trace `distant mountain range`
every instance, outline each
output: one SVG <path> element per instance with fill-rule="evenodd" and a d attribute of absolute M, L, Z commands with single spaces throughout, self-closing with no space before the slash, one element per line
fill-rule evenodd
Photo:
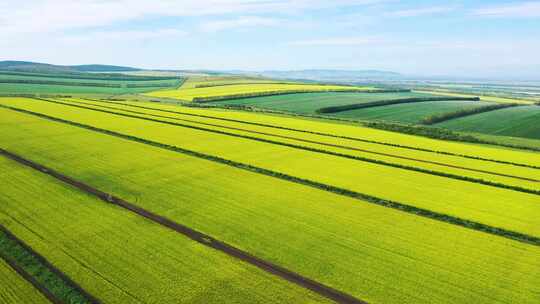
<path fill-rule="evenodd" d="M 191 74 L 191 73 L 216 74 L 230 74 L 239 75 L 260 76 L 270 78 L 313 81 L 336 82 L 355 82 L 369 80 L 399 80 L 405 76 L 395 72 L 375 70 L 343 70 L 321 69 L 308 69 L 302 70 L 278 71 L 279 70 L 258 71 L 229 70 L 225 71 L 201 70 L 167 70 L 167 71 Z M 42 63 L 23 61 L 0 61 L 0 71 L 34 72 L 35 73 L 63 73 L 108 72 L 124 72 L 141 71 L 144 69 L 122 66 L 94 64 L 86 65 L 57 65 Z"/>
<path fill-rule="evenodd" d="M 92 64 L 88 65 L 71 65 L 73 66 L 55 65 L 42 63 L 22 61 L 0 61 L 0 70 L 9 71 L 29 72 L 44 73 L 72 73 L 95 72 L 121 72 L 138 71 L 142 69 L 129 67 L 109 65 Z"/>

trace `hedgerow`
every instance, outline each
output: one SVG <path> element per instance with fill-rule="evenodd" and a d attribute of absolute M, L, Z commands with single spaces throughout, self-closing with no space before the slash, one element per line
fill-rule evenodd
<path fill-rule="evenodd" d="M 388 100 L 384 100 L 369 102 L 354 104 L 347 105 L 326 107 L 316 110 L 317 113 L 324 114 L 334 113 L 353 110 L 358 109 L 390 105 L 408 103 L 426 102 L 435 101 L 478 101 L 481 99 L 478 97 L 416 97 L 411 98 L 395 99 Z"/>

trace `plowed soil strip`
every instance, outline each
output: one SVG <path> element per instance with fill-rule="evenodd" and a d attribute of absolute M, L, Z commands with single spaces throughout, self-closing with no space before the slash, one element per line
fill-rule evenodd
<path fill-rule="evenodd" d="M 463 176 L 415 167 L 404 165 L 373 159 L 336 152 L 282 142 L 245 135 L 237 134 L 224 131 L 166 121 L 145 117 L 99 109 L 57 101 L 44 99 L 37 99 L 43 101 L 78 108 L 115 115 L 130 118 L 143 120 L 181 127 L 228 136 L 268 143 L 311 152 L 325 154 L 349 159 L 362 162 L 367 162 L 399 169 L 412 171 L 444 177 L 472 183 L 476 183 L 499 188 L 521 192 L 531 194 L 540 195 L 540 190 L 537 190 L 495 182 L 488 181 L 481 179 Z"/>
<path fill-rule="evenodd" d="M 99 105 L 92 104 L 70 100 L 70 102 L 94 106 L 119 111 L 141 115 L 162 118 L 180 121 L 202 125 L 227 129 L 232 130 L 273 137 L 287 139 L 330 147 L 372 154 L 413 161 L 437 165 L 480 173 L 483 173 L 533 182 L 540 182 L 540 180 L 518 176 L 507 174 L 494 172 L 486 170 L 477 169 L 460 166 L 439 162 L 426 160 L 403 156 L 395 154 L 371 151 L 366 149 L 357 148 L 343 145 L 319 142 L 319 141 L 305 139 L 292 136 L 280 135 L 246 129 L 202 122 L 174 117 L 141 112 Z"/>
<path fill-rule="evenodd" d="M 98 299 L 91 295 L 66 275 L 21 240 L 19 239 L 0 223 L 0 231 L 11 241 L 15 243 L 36 260 L 37 260 L 40 265 L 52 273 L 58 278 L 63 281 L 63 283 L 73 289 L 79 295 L 83 296 L 85 301 L 81 303 L 99 304 L 101 303 Z M 31 284 L 50 301 L 55 304 L 67 304 L 56 295 L 50 291 L 32 275 L 26 271 L 23 267 L 19 265 L 16 259 L 0 252 L 0 256 L 10 267 Z M 8 156 L 1 151 L 4 155 Z"/>
<path fill-rule="evenodd" d="M 80 98 L 85 100 L 120 105 L 137 108 L 152 110 L 188 116 L 205 118 L 217 120 L 233 122 L 251 125 L 273 128 L 317 135 L 334 138 L 344 139 L 367 143 L 393 147 L 398 148 L 427 152 L 465 158 L 485 161 L 535 169 L 540 169 L 540 167 L 527 164 L 517 163 L 468 155 L 458 154 L 450 152 L 433 150 L 429 149 L 382 142 L 355 137 L 345 136 L 333 134 L 286 127 L 263 123 L 251 122 L 234 119 L 213 116 L 201 114 L 188 113 L 179 111 L 175 111 L 143 106 L 123 103 L 86 98 Z"/>
<path fill-rule="evenodd" d="M 49 175 L 65 183 L 75 187 L 104 201 L 118 206 L 170 229 L 182 234 L 195 241 L 222 252 L 230 256 L 248 263 L 288 281 L 310 290 L 320 295 L 340 303 L 363 304 L 368 303 L 352 296 L 291 271 L 279 266 L 258 258 L 242 250 L 215 239 L 208 235 L 202 233 L 158 215 L 151 212 L 110 194 L 101 191 L 89 185 L 74 179 L 42 165 L 26 159 L 0 148 L 0 154 L 1 154 L 19 163 Z"/>
<path fill-rule="evenodd" d="M 157 142 L 87 125 L 21 109 L 11 107 L 0 104 L 0 107 L 27 114 L 49 120 L 66 124 L 116 137 L 183 154 L 198 158 L 207 160 L 244 170 L 268 176 L 303 185 L 359 200 L 363 203 L 369 203 L 386 207 L 447 223 L 456 225 L 494 235 L 538 246 L 540 246 L 540 237 L 534 236 L 519 232 L 493 226 L 441 213 L 399 202 L 384 199 L 370 195 L 298 177 L 243 163 L 238 162 L 207 154 Z"/>

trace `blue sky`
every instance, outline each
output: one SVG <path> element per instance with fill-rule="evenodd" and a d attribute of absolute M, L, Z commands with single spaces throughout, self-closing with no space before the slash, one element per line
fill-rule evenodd
<path fill-rule="evenodd" d="M 448 75 L 478 77 L 527 77 L 540 79 L 540 1 L 416 1 L 370 0 L 181 0 L 174 1 L 120 0 L 24 0 L 3 0 L 0 4 L 0 60 L 28 60 L 64 64 L 98 63 L 137 66 L 145 68 L 210 69 L 245 69 L 249 70 L 329 68 L 336 69 L 378 69 L 418 75 Z"/>

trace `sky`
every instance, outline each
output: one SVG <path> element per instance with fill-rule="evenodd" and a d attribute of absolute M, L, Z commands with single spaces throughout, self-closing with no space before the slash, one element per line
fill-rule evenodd
<path fill-rule="evenodd" d="M 1 0 L 0 5 L 0 60 L 23 60 L 62 64 L 80 64 L 99 63 L 158 69 L 273 70 L 324 69 L 364 70 L 371 69 L 394 71 L 409 75 L 510 78 L 540 78 L 540 1 L 511 1 L 505 0 L 447 1 L 344 0 L 145 0 Z"/>

